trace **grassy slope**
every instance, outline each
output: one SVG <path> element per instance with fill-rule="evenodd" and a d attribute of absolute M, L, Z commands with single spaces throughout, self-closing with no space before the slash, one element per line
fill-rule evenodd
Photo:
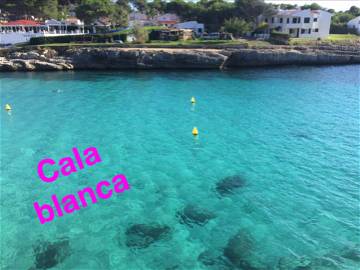
<path fill-rule="evenodd" d="M 320 41 L 322 43 L 330 43 L 342 45 L 350 45 L 354 43 L 359 43 L 360 41 L 360 36 L 349 34 L 330 34 L 327 38 Z M 313 45 L 319 43 L 317 42 L 320 42 L 315 39 L 303 38 L 293 38 L 289 41 L 291 45 Z"/>
<path fill-rule="evenodd" d="M 143 28 L 143 29 L 149 32 L 153 30 L 158 30 L 166 28 L 167 27 L 161 26 L 146 26 L 144 27 Z M 124 34 L 128 34 L 131 33 L 131 29 L 125 29 L 127 30 L 123 30 L 116 33 Z"/>
<path fill-rule="evenodd" d="M 239 45 L 261 47 L 270 45 L 270 43 L 266 41 L 250 40 L 243 39 L 235 40 L 204 40 L 196 39 L 198 40 L 174 41 L 150 41 L 152 42 L 142 44 L 130 43 L 121 44 L 117 43 L 56 43 L 40 45 L 36 45 L 39 47 L 47 47 L 76 46 L 97 47 L 101 46 L 102 47 L 132 47 L 140 45 L 144 47 L 155 47 L 153 48 L 160 47 L 191 47 L 198 46 L 203 47 L 210 46 L 208 47 L 217 46 L 234 46 Z"/>
<path fill-rule="evenodd" d="M 205 40 L 195 39 L 197 40 L 177 41 L 153 41 L 144 44 L 140 44 L 145 47 L 172 47 L 177 48 L 188 47 L 192 47 L 196 46 L 203 47 L 209 46 L 209 48 L 216 46 L 230 46 L 243 45 L 253 47 L 262 47 L 271 45 L 268 41 L 252 40 L 243 39 L 233 40 Z M 360 36 L 348 34 L 331 34 L 328 38 L 318 41 L 316 39 L 300 38 L 292 38 L 290 41 L 290 45 L 299 45 L 308 46 L 319 44 L 330 44 L 347 45 L 360 44 Z M 135 47 L 139 45 L 139 44 L 125 43 L 126 44 L 112 43 L 55 43 L 51 44 L 38 45 L 40 47 L 58 47 L 62 46 L 68 47 L 75 46 L 104 47 Z M 148 26 L 144 28 L 148 31 L 164 28 L 161 26 Z M 107 35 L 112 35 L 122 33 L 129 33 L 131 30 L 123 30 L 123 31 L 114 33 L 110 33 Z M 22 47 L 22 45 L 18 47 Z"/>
<path fill-rule="evenodd" d="M 340 40 L 360 40 L 360 36 L 352 34 L 330 34 L 328 38 L 326 39 L 331 40 L 335 40 L 333 41 Z"/>

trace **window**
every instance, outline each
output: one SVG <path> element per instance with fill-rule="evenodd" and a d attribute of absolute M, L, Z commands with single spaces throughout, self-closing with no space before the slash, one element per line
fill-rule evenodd
<path fill-rule="evenodd" d="M 272 17 L 271 22 L 274 23 L 274 17 Z"/>
<path fill-rule="evenodd" d="M 290 18 L 287 18 L 287 24 L 291 23 L 290 22 Z"/>
<path fill-rule="evenodd" d="M 297 23 L 297 18 L 293 18 L 292 21 L 292 23 Z"/>
<path fill-rule="evenodd" d="M 319 32 L 319 29 L 317 28 L 316 27 L 315 32 Z"/>
<path fill-rule="evenodd" d="M 297 23 L 300 23 L 301 22 L 301 18 L 299 16 Z"/>
<path fill-rule="evenodd" d="M 308 34 L 311 34 L 311 29 L 309 27 L 308 32 Z"/>
<path fill-rule="evenodd" d="M 301 34 L 304 34 L 305 33 L 305 29 L 301 29 Z"/>
<path fill-rule="evenodd" d="M 308 17 L 304 18 L 304 23 L 310 23 L 310 19 L 311 18 Z"/>
<path fill-rule="evenodd" d="M 318 18 L 314 18 L 313 21 L 316 22 L 318 21 Z"/>
<path fill-rule="evenodd" d="M 268 23 L 268 19 L 266 18 L 265 17 L 265 22 Z"/>
<path fill-rule="evenodd" d="M 283 18 L 280 18 L 280 23 L 283 23 Z"/>

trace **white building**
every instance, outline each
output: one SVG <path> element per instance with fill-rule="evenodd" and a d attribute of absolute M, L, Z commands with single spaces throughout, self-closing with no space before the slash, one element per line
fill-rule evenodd
<path fill-rule="evenodd" d="M 68 24 L 65 22 L 61 22 L 54 20 L 47 20 L 44 24 L 37 22 L 29 20 L 18 20 L 4 23 L 0 23 L 0 45 L 4 45 L 22 43 L 29 42 L 32 37 L 50 36 L 69 35 L 76 35 L 84 33 L 84 24 L 76 25 L 72 24 Z"/>
<path fill-rule="evenodd" d="M 350 29 L 356 29 L 357 33 L 360 34 L 360 16 L 357 17 L 351 20 L 347 23 L 347 27 Z"/>
<path fill-rule="evenodd" d="M 260 22 L 264 22 L 268 23 L 270 29 L 280 32 L 290 34 L 291 37 L 308 38 L 325 38 L 329 35 L 331 19 L 331 13 L 321 10 L 312 10 L 308 9 L 306 10 L 278 10 L 276 14 L 270 17 L 260 16 Z"/>
<path fill-rule="evenodd" d="M 199 23 L 196 21 L 188 21 L 186 22 L 178 23 L 174 25 L 175 28 L 180 29 L 188 29 L 192 30 L 195 34 L 197 36 L 202 36 L 204 32 L 204 24 Z"/>

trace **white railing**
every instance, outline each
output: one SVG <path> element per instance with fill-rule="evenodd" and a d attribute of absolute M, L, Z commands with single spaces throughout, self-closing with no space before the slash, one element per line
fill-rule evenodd
<path fill-rule="evenodd" d="M 45 31 L 41 31 L 36 33 L 32 31 L 27 32 L 23 31 L 11 32 L 13 31 L 0 32 L 0 44 L 13 44 L 29 42 L 32 37 L 53 36 L 73 35 L 77 35 L 84 34 L 84 31 L 79 30 L 77 31 L 72 31 L 68 32 L 64 31 L 51 31 L 53 32 Z"/>

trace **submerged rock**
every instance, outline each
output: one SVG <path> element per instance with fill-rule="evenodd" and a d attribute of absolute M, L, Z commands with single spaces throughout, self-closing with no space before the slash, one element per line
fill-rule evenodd
<path fill-rule="evenodd" d="M 156 224 L 136 224 L 129 227 L 126 231 L 126 246 L 133 248 L 146 248 L 157 241 L 158 241 L 170 235 L 171 229 L 169 226 Z"/>
<path fill-rule="evenodd" d="M 70 254 L 70 244 L 68 239 L 64 239 L 54 242 L 41 242 L 34 247 L 35 261 L 35 265 L 37 269 L 48 269 L 53 267 L 64 261 Z"/>
<path fill-rule="evenodd" d="M 242 230 L 235 235 L 231 238 L 229 240 L 224 250 L 223 254 L 234 266 L 244 270 L 247 269 L 251 270 L 260 269 L 260 268 L 254 266 L 249 262 L 250 256 L 252 252 L 254 241 L 249 233 Z"/>
<path fill-rule="evenodd" d="M 221 252 L 220 252 L 216 250 L 206 250 L 199 254 L 198 259 L 199 263 L 200 262 L 204 265 L 209 269 L 224 270 L 228 270 L 233 269 L 233 266 L 225 260 L 222 256 Z"/>
<path fill-rule="evenodd" d="M 305 257 L 283 257 L 279 259 L 276 269 L 281 270 L 308 270 L 312 269 L 312 262 L 309 258 Z"/>
<path fill-rule="evenodd" d="M 210 220 L 215 218 L 217 216 L 216 215 L 209 211 L 205 209 L 198 207 L 194 205 L 187 205 L 182 211 L 178 213 L 178 216 L 180 220 L 180 223 L 190 225 L 188 226 L 193 226 L 193 224 L 201 225 L 201 226 L 205 224 Z"/>
<path fill-rule="evenodd" d="M 304 133 L 295 133 L 293 136 L 297 138 L 305 139 L 310 140 L 311 140 L 311 138 L 308 134 Z"/>
<path fill-rule="evenodd" d="M 214 251 L 210 250 L 207 250 L 199 254 L 198 259 L 198 261 L 202 262 L 203 264 L 207 266 L 211 266 L 216 265 L 219 259 L 219 257 Z"/>
<path fill-rule="evenodd" d="M 343 258 L 351 260 L 355 262 L 360 262 L 360 247 L 356 247 L 352 248 L 349 248 L 345 249 L 343 253 L 341 255 Z"/>
<path fill-rule="evenodd" d="M 335 257 L 337 256 L 332 256 L 332 258 L 328 257 L 319 257 L 312 260 L 311 265 L 314 269 L 321 270 L 334 269 L 338 269 L 339 267 L 337 261 L 338 263 L 339 258 Z"/>
<path fill-rule="evenodd" d="M 245 186 L 246 182 L 242 177 L 238 175 L 233 175 L 235 176 L 230 176 L 223 179 L 219 181 L 216 185 L 216 191 L 222 196 L 228 195 L 233 193 L 235 189 L 237 189 Z"/>

